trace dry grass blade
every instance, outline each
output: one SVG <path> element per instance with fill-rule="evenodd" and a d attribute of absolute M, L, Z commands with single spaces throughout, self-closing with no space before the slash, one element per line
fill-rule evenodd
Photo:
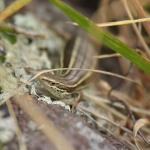
<path fill-rule="evenodd" d="M 67 141 L 64 137 L 57 129 L 54 125 L 52 121 L 49 120 L 41 110 L 38 105 L 34 103 L 33 99 L 28 95 L 24 95 L 22 96 L 18 96 L 14 97 L 14 101 L 24 110 L 26 114 L 30 116 L 39 126 L 42 126 L 41 130 L 54 145 L 58 150 L 74 150 L 73 146 Z"/>
<path fill-rule="evenodd" d="M 121 55 L 119 54 L 105 54 L 107 55 L 104 54 L 102 55 L 94 56 L 94 58 L 101 59 L 111 58 L 114 57 L 121 57 Z"/>
<path fill-rule="evenodd" d="M 137 36 L 139 39 L 143 47 L 146 52 L 147 55 L 150 59 L 150 50 L 145 41 L 138 29 L 137 25 L 133 24 L 133 30 L 134 28 L 136 35 L 137 33 Z M 134 19 L 131 12 L 127 2 L 127 0 L 122 0 L 122 2 L 130 19 L 133 20 Z"/>
<path fill-rule="evenodd" d="M 108 112 L 110 112 L 114 115 L 123 120 L 126 120 L 127 118 L 127 117 L 118 111 L 106 105 L 106 104 L 110 104 L 111 103 L 110 100 L 100 97 L 92 96 L 94 95 L 89 95 L 89 94 L 84 92 L 83 94 L 84 98 L 91 101 L 92 102 L 93 102 L 99 106 L 104 108 L 108 110 L 110 111 Z"/>
<path fill-rule="evenodd" d="M 133 131 L 134 137 L 136 137 L 139 130 L 144 126 L 149 124 L 150 123 L 148 119 L 143 118 L 138 120 L 137 120 L 134 126 Z"/>
<path fill-rule="evenodd" d="M 121 100 L 126 102 L 126 104 L 127 102 L 129 106 L 130 104 L 130 109 L 134 112 L 140 114 L 150 116 L 150 111 L 147 109 L 140 108 L 136 105 L 134 105 L 136 104 L 132 102 L 136 102 L 136 99 L 131 98 L 127 95 L 124 93 L 114 90 L 111 94 L 113 96 Z"/>
<path fill-rule="evenodd" d="M 148 17 L 147 13 L 146 13 L 141 4 L 139 0 L 130 0 L 130 2 L 129 0 L 130 4 L 134 6 L 136 10 L 137 14 L 138 12 L 139 17 L 144 18 Z M 149 35 L 150 37 L 150 23 L 148 22 L 144 22 L 143 25 L 145 29 Z"/>
<path fill-rule="evenodd" d="M 12 117 L 15 123 L 16 127 L 16 134 L 18 139 L 19 147 L 20 150 L 27 150 L 27 147 L 24 140 L 23 139 L 23 135 L 20 128 L 19 129 L 17 118 L 12 105 L 10 100 L 6 101 L 6 102 L 8 109 L 9 112 L 11 117 Z"/>
<path fill-rule="evenodd" d="M 46 36 L 45 35 L 41 33 L 36 33 L 35 31 L 29 30 L 31 31 L 28 30 L 15 25 L 3 22 L 0 24 L 0 30 L 6 30 L 11 32 L 15 34 L 22 34 L 28 37 L 35 38 L 46 39 Z"/>
<path fill-rule="evenodd" d="M 17 0 L 10 5 L 3 11 L 0 13 L 0 21 L 4 21 L 6 19 L 19 10 L 23 7 L 31 2 L 33 0 Z"/>
<path fill-rule="evenodd" d="M 118 124 L 113 121 L 112 121 L 108 118 L 99 114 L 98 112 L 94 110 L 88 109 L 82 106 L 79 106 L 78 108 L 80 112 L 81 112 L 86 115 L 89 119 L 96 123 L 100 128 L 104 128 L 104 130 L 106 130 L 109 134 L 114 135 L 113 133 L 106 128 L 101 126 L 99 122 L 98 122 L 93 118 L 89 115 L 89 113 L 98 118 L 102 120 L 104 120 L 113 125 L 117 127 L 118 128 L 119 128 L 123 131 L 127 133 L 132 137 L 132 131 L 131 131 L 128 129 Z M 134 147 L 135 147 L 132 143 L 128 141 L 127 140 L 127 144 L 129 142 L 129 144 L 133 146 Z"/>
<path fill-rule="evenodd" d="M 146 18 L 136 19 L 130 20 L 116 21 L 114 22 L 100 23 L 97 24 L 98 27 L 107 27 L 116 26 L 127 25 L 136 23 L 149 22 L 150 20 L 150 18 L 148 17 Z M 75 25 L 77 25 L 76 23 Z"/>
<path fill-rule="evenodd" d="M 87 69 L 75 68 L 57 68 L 55 69 L 50 69 L 41 71 L 32 77 L 29 81 L 30 82 L 34 80 L 43 74 L 46 73 L 57 71 L 70 70 L 76 70 L 87 71 L 88 72 L 89 71 L 90 72 L 102 74 L 110 76 L 115 76 L 113 77 L 119 78 L 124 80 L 129 81 L 138 85 L 142 85 L 137 81 L 133 80 L 127 77 L 125 77 L 121 75 L 114 73 L 102 70 L 91 69 Z"/>
<path fill-rule="evenodd" d="M 135 143 L 138 149 L 141 150 L 141 149 L 138 144 L 136 137 L 137 137 L 138 132 L 142 127 L 147 125 L 150 124 L 149 120 L 144 118 L 141 119 L 138 120 L 138 122 L 137 120 L 133 128 L 133 132 L 134 138 Z"/>
<path fill-rule="evenodd" d="M 108 32 L 105 32 L 97 26 L 94 22 L 90 20 L 86 17 L 83 15 L 82 15 L 77 11 L 62 1 L 58 0 L 49 0 L 49 2 L 50 2 L 56 6 L 66 14 L 72 20 L 77 23 L 86 31 L 92 35 L 99 41 L 100 41 L 105 45 L 117 52 L 121 54 L 123 56 L 128 59 L 133 63 L 135 64 L 145 72 L 149 74 L 150 74 L 150 69 L 149 71 L 150 66 L 150 62 L 144 58 L 142 57 L 131 48 L 130 48 L 125 44 Z"/>
<path fill-rule="evenodd" d="M 92 109 L 88 109 L 83 106 L 79 106 L 79 110 L 80 109 L 86 112 L 90 113 L 95 116 L 110 123 L 115 126 L 126 132 L 130 135 L 132 136 L 132 131 L 131 131 L 128 129 L 122 126 L 111 120 L 109 119 L 111 118 L 108 118 L 99 114 L 97 111 Z"/>
<path fill-rule="evenodd" d="M 148 18 L 142 18 L 138 19 L 128 20 L 117 21 L 111 22 L 101 23 L 97 23 L 97 26 L 103 28 L 107 27 L 120 26 L 133 24 L 138 23 L 150 22 L 150 17 L 146 17 Z M 68 21 L 67 22 L 67 23 L 77 26 L 78 26 L 78 24 L 74 22 Z"/>
<path fill-rule="evenodd" d="M 119 95 L 117 91 L 113 91 L 112 94 L 114 96 L 117 98 L 121 98 L 120 100 L 124 101 L 129 105 L 131 110 L 136 113 L 139 114 L 150 116 L 150 111 L 148 110 L 143 109 L 136 106 L 131 105 L 133 104 L 128 103 L 132 100 L 134 101 L 136 99 L 132 99 L 128 97 L 128 96 L 123 93 L 119 93 Z M 105 98 L 94 96 L 96 95 L 92 95 L 84 92 L 84 96 L 86 99 L 90 99 L 91 100 L 95 102 L 93 103 L 97 103 L 96 104 L 101 106 L 101 102 L 102 103 L 110 104 L 111 102 L 111 101 Z M 123 108 L 123 106 L 118 104 L 113 104 L 119 108 Z M 124 118 L 124 116 L 121 117 Z"/>

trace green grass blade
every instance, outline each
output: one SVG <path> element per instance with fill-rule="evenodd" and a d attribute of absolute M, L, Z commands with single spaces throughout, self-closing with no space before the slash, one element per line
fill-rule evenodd
<path fill-rule="evenodd" d="M 125 44 L 119 40 L 111 34 L 107 32 L 101 31 L 103 30 L 98 27 L 90 20 L 86 17 L 82 15 L 74 9 L 60 0 L 48 0 L 52 3 L 65 13 L 68 17 L 75 22 L 81 27 L 95 37 L 97 40 L 102 42 L 102 43 L 110 48 L 115 51 L 121 54 L 121 55 L 129 60 L 136 65 L 145 72 L 145 73 L 150 74 L 150 62 L 142 57 L 137 53 L 136 53 L 134 49 L 130 48 Z"/>

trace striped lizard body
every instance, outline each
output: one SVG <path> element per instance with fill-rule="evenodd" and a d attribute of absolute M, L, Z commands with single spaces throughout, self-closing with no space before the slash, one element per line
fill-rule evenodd
<path fill-rule="evenodd" d="M 96 65 L 96 60 L 92 57 L 97 54 L 96 53 L 94 48 L 92 44 L 90 42 L 86 33 L 80 30 L 80 31 L 77 32 L 75 36 L 73 36 L 66 46 L 66 47 L 63 54 L 63 58 L 61 59 L 63 63 L 63 67 L 68 67 L 68 70 L 67 70 L 59 75 L 50 73 L 46 73 L 42 74 L 39 78 L 41 82 L 44 86 L 49 92 L 52 97 L 60 99 L 70 98 L 72 94 L 73 93 L 91 76 L 92 72 L 88 72 L 81 69 L 94 69 Z M 79 68 L 79 71 L 78 69 L 72 70 L 70 69 L 72 68 Z"/>

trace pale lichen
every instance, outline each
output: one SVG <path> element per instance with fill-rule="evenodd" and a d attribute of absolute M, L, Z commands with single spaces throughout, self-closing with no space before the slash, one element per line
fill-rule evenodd
<path fill-rule="evenodd" d="M 30 88 L 26 87 L 26 85 L 33 74 L 35 70 L 41 70 L 46 68 L 50 69 L 52 67 L 52 63 L 50 59 L 50 58 L 54 58 L 52 54 L 57 52 L 60 53 L 60 51 L 64 45 L 64 41 L 59 37 L 51 30 L 47 27 L 47 25 L 39 20 L 31 14 L 27 13 L 28 14 L 20 15 L 22 14 L 17 15 L 13 18 L 15 26 L 23 29 L 25 31 L 23 32 L 31 33 L 29 32 L 44 35 L 44 38 L 40 37 L 31 37 L 27 35 L 29 34 L 17 34 L 15 35 L 17 39 L 16 43 L 14 44 L 10 43 L 1 33 L 0 35 L 0 39 L 3 44 L 5 47 L 6 53 L 5 58 L 5 62 L 0 64 L 0 89 L 1 87 L 0 102 L 1 102 L 8 99 L 12 96 L 16 94 L 20 94 L 25 92 L 29 92 Z M 27 70 L 30 68 L 31 72 Z M 53 62 L 56 63 L 57 65 L 57 62 Z"/>

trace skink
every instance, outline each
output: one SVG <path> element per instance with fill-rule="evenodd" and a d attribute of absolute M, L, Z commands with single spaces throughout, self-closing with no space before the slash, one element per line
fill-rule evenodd
<path fill-rule="evenodd" d="M 92 72 L 89 72 L 81 69 L 94 69 L 96 65 L 96 61 L 93 56 L 96 55 L 96 52 L 93 46 L 89 40 L 89 38 L 87 34 L 83 31 L 79 30 L 74 37 L 70 39 L 64 50 L 63 56 L 61 60 L 62 64 L 63 62 L 63 67 L 68 67 L 68 70 L 59 74 L 45 73 L 39 76 L 40 81 L 44 86 L 49 92 L 52 97 L 60 99 L 63 99 L 71 97 L 72 93 L 74 93 L 79 87 L 85 83 L 88 78 L 92 75 Z M 79 70 L 71 70 L 71 68 L 79 68 Z"/>

